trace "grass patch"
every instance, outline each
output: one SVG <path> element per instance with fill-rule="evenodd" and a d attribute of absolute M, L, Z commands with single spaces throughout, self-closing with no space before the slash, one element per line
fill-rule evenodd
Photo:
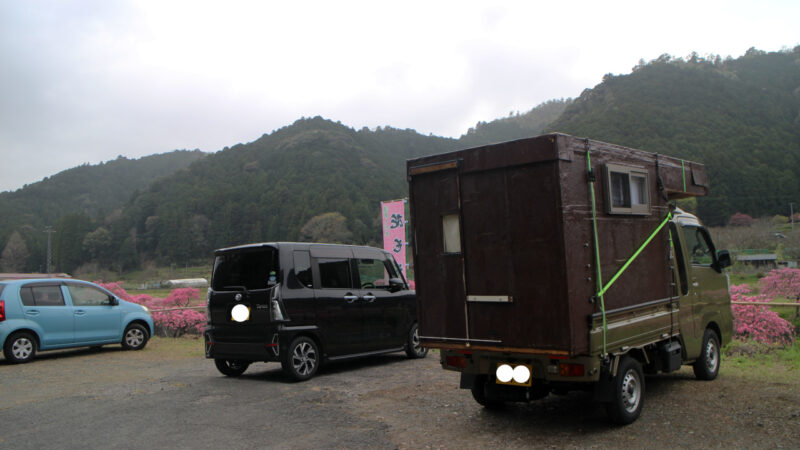
<path fill-rule="evenodd" d="M 752 380 L 765 380 L 796 385 L 800 385 L 800 342 L 796 341 L 793 345 L 786 348 L 771 347 L 764 344 L 734 340 L 724 348 L 721 369 L 722 373 Z"/>
<path fill-rule="evenodd" d="M 184 336 L 176 338 L 153 336 L 148 343 L 144 351 L 150 352 L 156 356 L 172 359 L 197 358 L 205 358 L 204 340 L 199 336 Z"/>

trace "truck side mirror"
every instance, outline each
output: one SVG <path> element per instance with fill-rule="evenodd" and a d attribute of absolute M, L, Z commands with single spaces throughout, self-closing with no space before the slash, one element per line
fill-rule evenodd
<path fill-rule="evenodd" d="M 720 250 L 717 255 L 717 260 L 716 269 L 721 272 L 725 268 L 731 266 L 732 264 L 731 258 L 729 252 L 726 250 Z"/>
<path fill-rule="evenodd" d="M 389 283 L 390 291 L 392 292 L 396 292 L 402 290 L 406 288 L 405 284 L 401 278 L 391 278 L 390 280 L 389 278 Z"/>

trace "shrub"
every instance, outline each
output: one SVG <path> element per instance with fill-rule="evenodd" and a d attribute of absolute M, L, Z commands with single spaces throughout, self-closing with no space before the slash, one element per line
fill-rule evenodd
<path fill-rule="evenodd" d="M 787 346 L 794 342 L 794 329 L 792 325 L 773 311 L 769 310 L 767 305 L 732 305 L 734 324 L 734 337 L 745 340 L 751 339 L 756 342 L 772 345 Z M 731 301 L 761 303 L 767 303 L 772 299 L 763 293 L 758 295 L 746 295 L 752 293 L 747 285 L 735 285 L 731 287 Z"/>
<path fill-rule="evenodd" d="M 147 294 L 133 295 L 128 293 L 117 283 L 108 283 L 96 282 L 101 286 L 107 289 L 124 300 L 143 305 L 150 309 L 155 327 L 155 333 L 165 336 L 176 337 L 189 333 L 194 334 L 201 334 L 205 328 L 206 317 L 203 312 L 192 309 L 177 309 L 191 306 L 192 300 L 200 300 L 200 290 L 193 288 L 181 288 L 175 289 L 165 298 L 154 298 Z M 160 309 L 169 309 L 169 311 L 153 311 Z"/>

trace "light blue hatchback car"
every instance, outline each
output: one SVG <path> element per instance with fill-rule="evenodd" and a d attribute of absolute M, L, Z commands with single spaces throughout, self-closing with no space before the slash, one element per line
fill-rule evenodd
<path fill-rule="evenodd" d="M 0 281 L 0 339 L 6 360 L 12 363 L 24 363 L 33 359 L 37 351 L 87 346 L 92 347 L 120 343 L 124 349 L 138 350 L 144 348 L 154 329 L 153 321 L 146 307 L 122 300 L 107 290 L 92 283 L 69 279 L 37 279 L 33 280 L 14 280 Z"/>

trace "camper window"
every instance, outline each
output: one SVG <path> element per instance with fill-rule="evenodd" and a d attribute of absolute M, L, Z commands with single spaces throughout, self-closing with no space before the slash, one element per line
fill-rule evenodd
<path fill-rule="evenodd" d="M 442 216 L 443 230 L 444 252 L 451 254 L 457 254 L 461 253 L 460 225 L 459 214 L 450 214 Z"/>
<path fill-rule="evenodd" d="M 647 177 L 646 168 L 613 164 L 606 164 L 606 184 L 608 195 L 608 214 L 622 214 L 645 215 L 650 214 Z"/>

